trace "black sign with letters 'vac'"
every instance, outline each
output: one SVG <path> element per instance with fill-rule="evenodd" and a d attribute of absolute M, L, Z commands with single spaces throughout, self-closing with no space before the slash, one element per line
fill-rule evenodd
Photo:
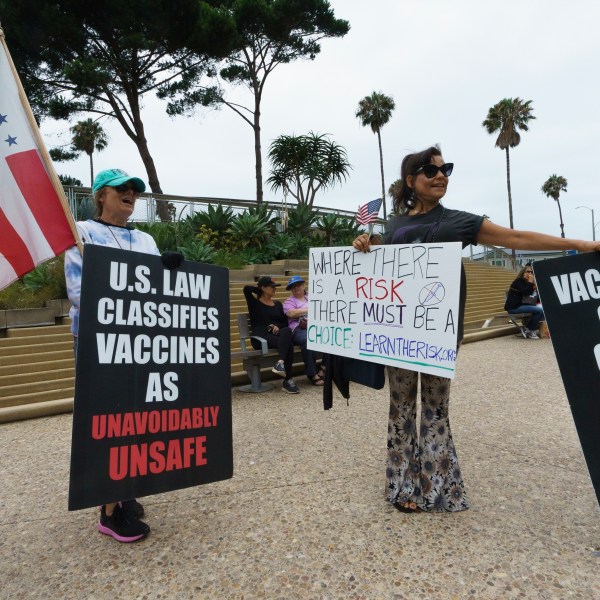
<path fill-rule="evenodd" d="M 233 473 L 228 269 L 186 261 L 176 270 L 167 270 L 158 256 L 87 244 L 84 254 L 76 374 L 69 498 L 69 511 L 231 478 Z"/>
<path fill-rule="evenodd" d="M 582 448 L 599 505 L 600 503 L 600 256 L 597 252 L 580 254 L 535 262 L 533 266 L 541 299 L 562 378 Z"/>

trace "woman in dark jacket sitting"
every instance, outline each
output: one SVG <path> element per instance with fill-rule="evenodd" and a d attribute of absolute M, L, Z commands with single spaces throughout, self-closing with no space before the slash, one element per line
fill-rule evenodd
<path fill-rule="evenodd" d="M 298 394 L 299 390 L 292 378 L 293 350 L 293 332 L 288 326 L 288 320 L 284 312 L 282 303 L 273 298 L 278 285 L 269 275 L 258 278 L 257 286 L 244 286 L 243 290 L 247 303 L 253 335 L 267 339 L 268 347 L 279 349 L 279 358 L 272 371 L 285 378 L 281 389 L 288 393 Z M 257 341 L 252 340 L 253 348 L 261 348 Z"/>
<path fill-rule="evenodd" d="M 545 319 L 542 306 L 538 304 L 539 300 L 533 272 L 531 265 L 527 265 L 522 268 L 517 277 L 512 283 L 508 291 L 504 309 L 511 314 L 531 313 L 531 316 L 526 326 L 521 328 L 522 335 L 527 338 L 534 339 L 540 339 L 536 331 L 539 325 L 539 322 Z M 523 302 L 524 298 L 531 298 L 531 303 L 529 304 Z"/>

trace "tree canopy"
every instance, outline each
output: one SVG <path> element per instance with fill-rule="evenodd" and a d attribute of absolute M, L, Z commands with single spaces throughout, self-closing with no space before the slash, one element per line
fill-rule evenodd
<path fill-rule="evenodd" d="M 486 119 L 484 120 L 483 125 L 489 134 L 499 133 L 495 143 L 496 147 L 504 150 L 515 147 L 519 145 L 521 138 L 518 130 L 529 131 L 528 122 L 536 118 L 533 113 L 532 100 L 524 101 L 517 97 L 513 99 L 505 98 L 490 108 Z"/>
<path fill-rule="evenodd" d="M 269 150 L 269 158 L 273 166 L 271 175 L 267 181 L 273 190 L 280 189 L 294 197 L 299 204 L 305 204 L 311 209 L 317 192 L 322 189 L 326 189 L 344 181 L 351 169 L 345 149 L 328 138 L 326 134 L 318 134 L 311 132 L 307 135 L 296 136 L 292 135 L 282 135 L 273 141 Z"/>
<path fill-rule="evenodd" d="M 383 156 L 381 138 L 381 128 L 388 123 L 395 107 L 395 103 L 392 97 L 386 95 L 381 92 L 374 92 L 370 95 L 365 97 L 359 101 L 359 106 L 355 114 L 363 126 L 370 126 L 373 133 L 377 134 L 378 140 L 380 161 L 381 183 L 383 211 L 383 218 L 387 219 L 385 186 L 384 177 Z"/>
<path fill-rule="evenodd" d="M 90 163 L 90 187 L 93 183 L 94 176 L 93 159 L 93 155 L 94 151 L 101 151 L 105 149 L 108 143 L 108 138 L 101 125 L 90 118 L 79 122 L 71 128 L 72 138 L 70 151 L 62 148 L 55 148 L 50 150 L 50 155 L 54 161 L 67 161 L 75 159 L 83 152 L 88 155 Z"/>
<path fill-rule="evenodd" d="M 532 100 L 524 101 L 517 97 L 513 99 L 505 98 L 490 108 L 487 116 L 482 125 L 490 135 L 498 133 L 495 146 L 505 151 L 506 158 L 507 186 L 510 229 L 514 228 L 510 174 L 510 149 L 519 145 L 521 138 L 518 130 L 528 131 L 528 121 L 537 118 L 533 115 Z M 516 253 L 513 248 L 512 254 L 513 268 L 516 264 Z"/>
<path fill-rule="evenodd" d="M 174 87 L 164 90 L 163 96 L 169 95 L 172 99 L 168 109 L 169 114 L 180 114 L 199 105 L 224 105 L 230 108 L 252 127 L 254 134 L 256 187 L 256 199 L 259 204 L 263 199 L 261 133 L 261 103 L 267 79 L 276 67 L 302 58 L 314 60 L 321 49 L 319 42 L 322 38 L 343 37 L 350 29 L 347 21 L 335 18 L 333 10 L 327 0 L 226 0 L 221 3 L 234 24 L 231 43 L 234 50 L 228 55 L 220 72 L 221 79 L 231 84 L 240 84 L 246 86 L 252 94 L 252 103 L 248 106 L 229 101 L 221 85 L 204 86 L 179 90 Z"/>
<path fill-rule="evenodd" d="M 560 192 L 567 192 L 567 181 L 564 177 L 553 174 L 546 181 L 541 188 L 541 191 L 547 196 L 554 199 L 557 203 L 559 212 L 561 233 L 561 237 L 565 238 L 564 226 L 560 201 Z"/>
<path fill-rule="evenodd" d="M 546 181 L 541 188 L 541 191 L 547 196 L 552 198 L 558 202 L 561 192 L 567 192 L 567 181 L 564 177 L 553 174 Z"/>
<path fill-rule="evenodd" d="M 144 95 L 173 87 L 183 91 L 197 84 L 203 74 L 215 66 L 212 58 L 225 56 L 231 48 L 229 42 L 233 28 L 231 18 L 222 11 L 211 6 L 212 2 L 192 0 L 127 0 L 97 0 L 91 3 L 74 0 L 0 0 L 0 12 L 7 41 L 37 118 L 67 119 L 79 113 L 91 113 L 115 118 L 136 145 L 146 169 L 152 192 L 162 193 L 157 170 L 149 150 L 142 117 L 142 102 Z M 167 206 L 158 206 L 161 219 L 169 219 Z M 188 45 L 194 45 L 194 51 L 187 49 Z"/>

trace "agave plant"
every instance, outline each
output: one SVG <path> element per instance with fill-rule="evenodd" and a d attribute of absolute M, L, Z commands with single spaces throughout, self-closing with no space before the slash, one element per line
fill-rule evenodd
<path fill-rule="evenodd" d="M 313 230 L 313 226 L 317 218 L 317 214 L 314 214 L 309 206 L 305 204 L 300 204 L 289 212 L 287 229 L 289 233 L 304 236 L 310 236 Z"/>
<path fill-rule="evenodd" d="M 206 212 L 196 214 L 193 218 L 198 227 L 204 225 L 210 229 L 220 234 L 224 234 L 228 231 L 232 224 L 234 219 L 233 209 L 230 207 L 223 208 L 223 204 L 217 204 L 216 207 L 210 203 Z"/>
<path fill-rule="evenodd" d="M 213 247 L 199 240 L 198 240 L 188 242 L 188 245 L 179 247 L 178 250 L 188 260 L 196 262 L 212 264 L 215 260 L 216 252 Z"/>
<path fill-rule="evenodd" d="M 356 222 L 353 218 L 347 217 L 340 217 L 340 225 L 338 229 L 336 229 L 333 241 L 335 245 L 351 245 L 352 241 L 359 235 L 364 232 L 364 228 Z"/>
<path fill-rule="evenodd" d="M 241 250 L 240 250 L 238 254 L 245 264 L 256 264 L 267 263 L 271 260 L 269 255 L 262 250 L 252 247 L 247 247 Z"/>
<path fill-rule="evenodd" d="M 273 236 L 270 240 L 267 246 L 267 250 L 272 257 L 271 260 L 277 260 L 285 258 L 291 255 L 294 247 L 294 241 L 289 235 L 281 233 Z"/>
<path fill-rule="evenodd" d="M 140 223 L 136 224 L 136 228 L 147 233 L 153 237 L 161 253 L 167 251 L 174 251 L 178 247 L 176 229 L 172 222 L 157 222 L 153 223 Z"/>
<path fill-rule="evenodd" d="M 310 247 L 315 245 L 313 237 L 309 237 L 303 236 L 299 234 L 294 234 L 289 237 L 292 242 L 292 248 L 290 252 L 290 256 L 300 259 L 304 259 L 308 258 L 309 252 Z"/>
<path fill-rule="evenodd" d="M 253 214 L 248 211 L 240 214 L 234 219 L 230 227 L 229 232 L 235 241 L 239 243 L 244 248 L 249 247 L 261 247 L 267 243 L 271 230 L 267 217 L 257 212 Z"/>
<path fill-rule="evenodd" d="M 251 215 L 259 217 L 265 221 L 269 227 L 270 231 L 274 232 L 278 221 L 277 215 L 273 216 L 273 210 L 267 206 L 269 205 L 263 203 L 249 208 L 247 212 Z"/>
<path fill-rule="evenodd" d="M 26 274 L 22 279 L 22 284 L 25 289 L 31 292 L 38 292 L 44 289 L 48 299 L 59 298 L 66 298 L 66 287 L 64 275 L 64 261 L 62 257 L 57 257 L 39 265 L 32 271 Z"/>
<path fill-rule="evenodd" d="M 337 213 L 330 213 L 323 215 L 318 219 L 317 224 L 320 230 L 325 234 L 326 246 L 330 246 L 333 244 L 334 234 L 339 230 L 344 228 L 341 218 Z"/>

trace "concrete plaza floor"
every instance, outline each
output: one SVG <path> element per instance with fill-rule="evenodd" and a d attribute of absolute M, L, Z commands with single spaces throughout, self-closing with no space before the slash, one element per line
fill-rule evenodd
<path fill-rule="evenodd" d="M 247 599 L 425 599 L 600 598 L 600 558 L 593 554 L 600 544 L 600 511 L 589 479 L 550 342 L 510 336 L 466 345 L 461 349 L 450 409 L 452 429 L 471 503 L 470 510 L 457 514 L 401 514 L 383 500 L 388 392 L 352 386 L 349 406 L 336 392 L 333 410 L 324 413 L 320 389 L 299 378 L 301 395 L 286 395 L 278 389 L 258 396 L 233 392 L 234 442 L 234 476 L 231 480 L 145 498 L 144 503 L 152 533 L 144 542 L 124 545 L 96 532 L 97 510 L 66 511 L 72 416 L 65 415 L 0 425 L 0 599 L 158 598 Z"/>

